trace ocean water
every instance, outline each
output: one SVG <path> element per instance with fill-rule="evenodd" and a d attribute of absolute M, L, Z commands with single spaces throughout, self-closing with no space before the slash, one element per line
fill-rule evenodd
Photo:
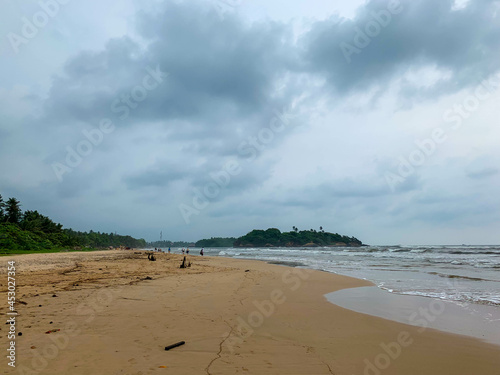
<path fill-rule="evenodd" d="M 317 248 L 205 248 L 205 255 L 260 260 L 278 264 L 315 269 L 372 281 L 377 286 L 346 289 L 330 293 L 325 296 L 331 303 L 354 311 L 421 327 L 427 327 L 456 334 L 470 336 L 495 345 L 500 345 L 500 246 L 384 246 Z M 198 255 L 200 249 L 191 249 L 191 254 Z M 182 249 L 172 249 L 176 253 L 180 253 Z"/>
<path fill-rule="evenodd" d="M 452 302 L 458 305 L 467 306 L 480 304 L 500 307 L 500 246 L 370 246 L 356 248 L 348 247 L 326 248 L 239 248 L 205 249 L 205 255 L 264 260 L 270 262 L 281 262 L 354 277 L 371 281 L 380 288 L 396 294 L 430 297 Z M 193 254 L 198 254 L 199 250 L 193 249 Z"/>

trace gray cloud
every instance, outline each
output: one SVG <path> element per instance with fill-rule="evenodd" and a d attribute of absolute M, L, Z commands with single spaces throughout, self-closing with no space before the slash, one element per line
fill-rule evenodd
<path fill-rule="evenodd" d="M 102 52 L 85 51 L 73 58 L 65 65 L 64 74 L 55 78 L 46 107 L 50 119 L 59 125 L 66 120 L 95 123 L 104 116 L 119 115 L 110 108 L 113 102 L 143 80 L 147 67 L 158 67 L 169 75 L 166 82 L 152 92 L 144 102 L 139 105 L 123 123 L 132 125 L 138 121 L 162 121 L 175 128 L 176 133 L 198 134 L 216 138 L 223 134 L 232 134 L 236 129 L 231 122 L 241 118 L 251 118 L 255 126 L 259 126 L 262 120 L 260 116 L 273 109 L 279 102 L 271 98 L 273 82 L 283 74 L 290 45 L 287 39 L 289 31 L 286 26 L 270 22 L 257 25 L 247 25 L 234 16 L 221 21 L 217 13 L 210 7 L 168 1 L 157 14 L 142 13 L 138 17 L 139 34 L 146 40 L 147 46 L 141 49 L 137 43 L 126 37 L 109 41 Z"/>
<path fill-rule="evenodd" d="M 168 166 L 159 166 L 153 169 L 139 172 L 132 175 L 124 177 L 124 181 L 129 189 L 133 190 L 148 187 L 165 187 L 177 181 L 187 178 L 190 174 L 186 171 L 174 166 L 166 167 Z"/>
<path fill-rule="evenodd" d="M 487 160 L 498 160 L 498 152 L 486 141 L 498 135 L 495 119 L 489 119 L 487 100 L 464 128 L 444 145 L 391 193 L 383 174 L 392 169 L 393 156 L 413 151 L 412 136 L 417 138 L 431 126 L 441 126 L 441 113 L 455 104 L 453 97 L 500 69 L 499 1 L 470 1 L 464 9 L 454 10 L 452 0 L 401 1 L 402 11 L 348 63 L 340 47 L 341 42 L 352 43 L 357 27 L 364 29 L 375 13 L 387 8 L 388 1 L 373 0 L 360 7 L 352 20 L 335 14 L 324 20 L 308 20 L 307 27 L 298 31 L 293 21 L 251 20 L 242 12 L 229 12 L 222 20 L 213 8 L 200 2 L 168 1 L 138 9 L 133 22 L 135 29 L 119 37 L 104 37 L 96 48 L 79 50 L 74 46 L 59 69 L 59 56 L 41 77 L 51 85 L 46 89 L 23 71 L 13 72 L 11 66 L 32 66 L 35 71 L 44 71 L 30 50 L 5 62 L 2 82 L 22 81 L 20 85 L 0 85 L 2 123 L 0 127 L 0 192 L 22 198 L 26 209 L 40 209 L 74 229 L 116 230 L 153 239 L 159 228 L 169 228 L 179 239 L 215 235 L 239 235 L 257 226 L 312 227 L 328 224 L 368 242 L 392 242 L 386 228 L 407 228 L 409 242 L 424 237 L 409 229 L 427 230 L 422 223 L 456 225 L 457 231 L 469 224 L 493 222 L 499 218 L 489 207 L 498 207 L 498 200 L 492 197 L 498 184 L 498 169 L 488 161 L 468 162 L 480 156 Z M 178 204 L 192 202 L 193 189 L 203 189 L 230 159 L 239 161 L 242 170 L 187 227 L 178 213 Z M 58 184 L 50 165 L 56 161 L 64 161 L 68 148 L 85 139 L 81 131 L 97 127 L 102 118 L 111 118 L 117 127 Z M 300 130 L 294 125 L 279 133 L 251 160 L 241 153 L 238 146 L 271 125 L 276 112 L 293 105 L 299 116 Z M 125 116 L 123 110 L 116 110 L 136 86 L 143 84 L 145 76 L 158 69 L 169 75 Z M 490 132 L 465 151 L 477 117 L 482 114 L 481 125 Z M 48 37 L 31 40 L 30 46 L 59 44 Z M 89 45 L 82 31 L 71 45 Z M 447 242 L 434 236 L 427 241 Z M 438 99 L 446 103 L 436 110 Z M 408 117 L 397 110 L 405 108 Z M 58 21 L 70 25 L 62 16 Z M 430 78 L 421 73 L 429 70 Z"/>
<path fill-rule="evenodd" d="M 500 169 L 496 168 L 486 168 L 484 169 L 475 171 L 467 173 L 467 176 L 473 179 L 481 179 L 490 177 L 498 174 Z"/>
<path fill-rule="evenodd" d="M 454 0 L 435 1 L 431 0 L 416 1 L 404 0 L 400 2 L 401 11 L 397 14 L 393 14 L 387 26 L 382 28 L 378 35 L 370 39 L 370 43 L 358 53 L 351 56 L 351 63 L 347 62 L 340 45 L 344 42 L 355 46 L 354 39 L 358 33 L 355 28 L 365 31 L 369 22 L 374 20 L 373 14 L 386 10 L 390 2 L 378 0 L 372 0 L 359 10 L 353 20 L 345 20 L 335 16 L 325 21 L 316 23 L 311 26 L 311 31 L 304 36 L 302 41 L 304 61 L 307 70 L 325 76 L 330 87 L 339 94 L 356 90 L 365 90 L 373 86 L 387 88 L 391 80 L 399 77 L 411 67 L 430 66 L 451 71 L 451 77 L 439 80 L 425 91 L 405 85 L 403 95 L 423 97 L 452 92 L 468 86 L 476 84 L 500 68 L 500 41 L 496 36 L 500 31 L 500 26 L 496 20 L 498 1 L 470 1 L 465 9 L 453 11 Z"/>

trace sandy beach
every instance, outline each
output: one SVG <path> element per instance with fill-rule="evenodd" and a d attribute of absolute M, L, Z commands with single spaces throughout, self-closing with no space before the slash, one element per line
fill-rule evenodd
<path fill-rule="evenodd" d="M 16 336 L 16 368 L 8 367 L 8 358 L 2 355 L 1 372 L 8 374 L 106 374 L 249 374 L 422 375 L 500 375 L 500 348 L 475 339 L 407 325 L 350 311 L 329 303 L 323 295 L 337 290 L 372 285 L 365 281 L 328 273 L 257 262 L 217 257 L 190 256 L 191 268 L 179 269 L 182 255 L 157 254 L 157 262 L 150 262 L 143 251 L 114 251 L 42 254 L 3 257 L 0 262 L 1 313 L 7 322 L 7 261 L 16 261 L 17 331 L 23 336 Z M 10 327 L 4 323 L 0 326 L 1 344 L 4 354 L 10 347 L 6 335 Z M 185 340 L 185 345 L 166 351 L 164 347 Z"/>

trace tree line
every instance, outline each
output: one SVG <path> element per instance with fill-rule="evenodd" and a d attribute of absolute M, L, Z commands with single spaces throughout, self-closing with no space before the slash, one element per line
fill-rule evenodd
<path fill-rule="evenodd" d="M 334 233 L 326 232 L 321 226 L 318 231 L 314 229 L 306 230 L 300 230 L 293 225 L 291 232 L 282 232 L 278 229 L 274 228 L 270 228 L 266 230 L 253 230 L 245 235 L 238 238 L 231 237 L 227 238 L 215 237 L 208 239 L 203 239 L 196 242 L 196 247 L 285 247 L 322 246 L 363 246 L 362 242 L 356 238 Z"/>
<path fill-rule="evenodd" d="M 9 250 L 26 250 L 35 251 L 57 249 L 85 247 L 90 248 L 104 248 L 112 246 L 115 247 L 123 246 L 133 248 L 141 248 L 146 246 L 145 239 L 136 239 L 130 236 L 117 235 L 112 233 L 86 232 L 75 231 L 71 229 L 64 229 L 62 224 L 56 223 L 48 217 L 41 214 L 37 211 L 28 210 L 23 213 L 20 201 L 12 197 L 5 201 L 0 193 L 0 249 Z"/>
<path fill-rule="evenodd" d="M 236 238 L 232 237 L 227 238 L 217 237 L 212 237 L 209 239 L 203 239 L 196 242 L 196 247 L 233 247 L 233 245 L 236 240 Z"/>
<path fill-rule="evenodd" d="M 282 232 L 278 229 L 274 228 L 270 228 L 266 230 L 254 230 L 239 238 L 234 243 L 234 247 L 266 247 L 270 246 L 281 247 L 322 246 L 362 246 L 362 242 L 354 237 L 350 237 L 336 233 L 325 232 L 321 226 L 319 231 L 313 229 L 300 231 L 294 226 L 290 232 Z"/>

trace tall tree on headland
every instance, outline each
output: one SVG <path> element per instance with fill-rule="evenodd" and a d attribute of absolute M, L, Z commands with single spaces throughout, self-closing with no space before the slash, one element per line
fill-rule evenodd
<path fill-rule="evenodd" d="M 22 212 L 20 207 L 20 201 L 13 197 L 7 200 L 6 205 L 6 221 L 10 223 L 17 224 L 20 222 L 22 216 Z"/>
<path fill-rule="evenodd" d="M 0 195 L 0 223 L 3 222 L 4 222 L 5 218 L 4 209 L 5 205 L 5 201 L 4 203 L 1 193 Z"/>

